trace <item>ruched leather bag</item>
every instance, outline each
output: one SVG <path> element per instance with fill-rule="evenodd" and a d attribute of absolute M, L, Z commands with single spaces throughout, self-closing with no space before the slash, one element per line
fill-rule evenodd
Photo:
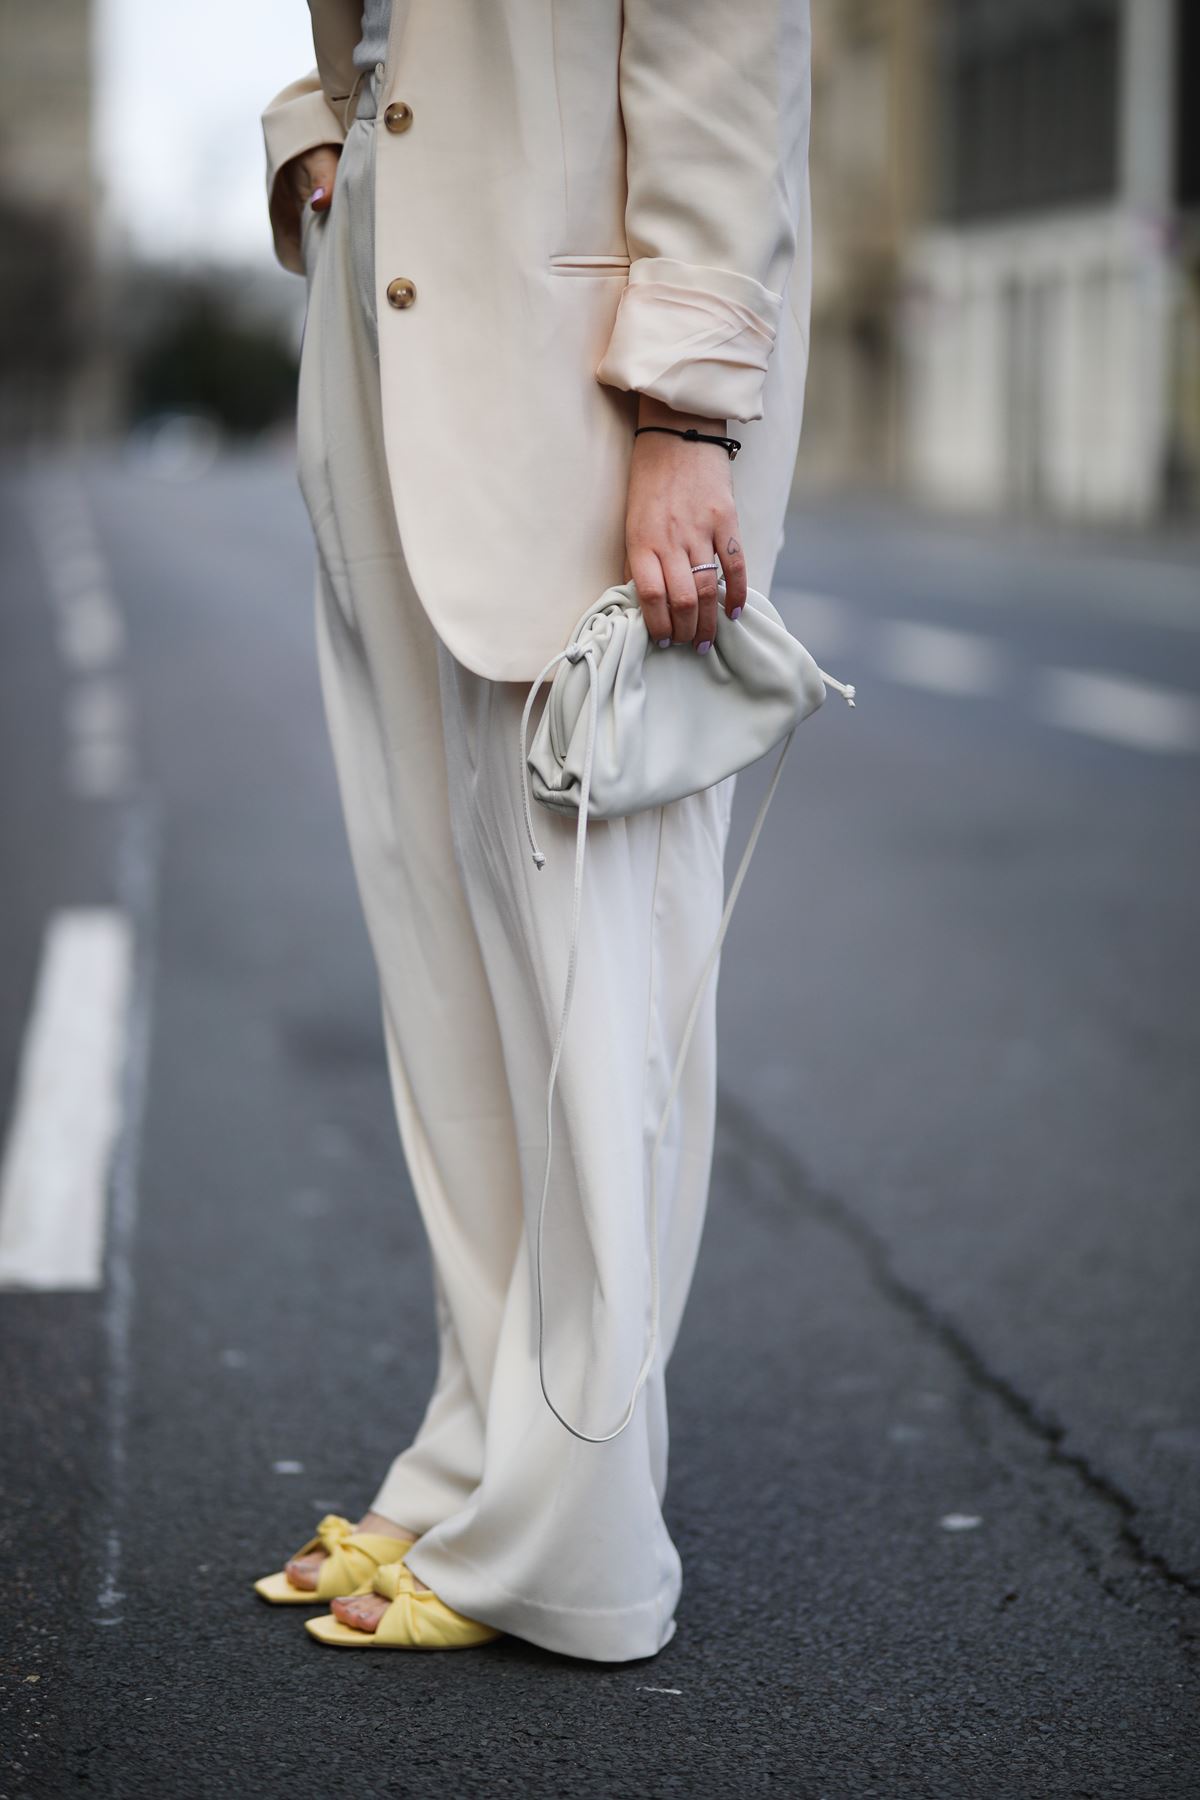
<path fill-rule="evenodd" d="M 611 587 L 581 615 L 568 644 L 547 663 L 529 689 L 519 730 L 524 820 L 535 866 L 546 862 L 535 835 L 531 796 L 548 809 L 577 815 L 572 921 L 566 985 L 547 1085 L 545 1168 L 536 1233 L 539 1374 L 546 1403 L 565 1428 L 588 1443 L 608 1442 L 628 1425 L 657 1351 L 659 1312 L 657 1171 L 659 1156 L 701 1004 L 797 726 L 824 702 L 827 687 L 834 687 L 852 707 L 856 690 L 823 672 L 766 597 L 751 589 L 739 620 L 733 621 L 719 608 L 713 647 L 703 656 L 684 646 L 659 647 L 650 641 L 633 582 Z M 690 1008 L 651 1157 L 646 1228 L 651 1280 L 650 1321 L 645 1352 L 625 1413 L 615 1428 L 597 1437 L 583 1431 L 564 1417 L 548 1392 L 544 1353 L 543 1235 L 551 1168 L 553 1100 L 574 990 L 588 825 L 671 803 L 742 770 L 779 745 L 783 745 L 726 900 L 723 915 Z M 554 675 L 531 743 L 528 737 L 529 719 L 544 681 Z"/>
<path fill-rule="evenodd" d="M 579 810 L 595 708 L 595 736 L 588 783 L 588 816 L 597 820 L 620 817 L 700 791 L 766 755 L 824 702 L 827 684 L 833 685 L 765 596 L 751 589 L 738 622 L 719 610 L 713 647 L 703 656 L 677 645 L 663 651 L 651 642 L 632 582 L 609 589 L 581 616 L 568 646 L 539 675 L 534 692 L 556 662 L 560 664 L 527 756 L 532 795 L 543 805 L 565 813 Z"/>

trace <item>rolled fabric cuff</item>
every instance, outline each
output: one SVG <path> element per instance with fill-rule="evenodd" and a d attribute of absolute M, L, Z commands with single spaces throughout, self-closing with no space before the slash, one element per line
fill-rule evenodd
<path fill-rule="evenodd" d="M 596 378 L 607 385 L 649 394 L 677 411 L 748 422 L 762 417 L 763 383 L 782 308 L 782 298 L 751 278 L 730 271 L 661 258 L 645 258 L 634 262 Z"/>
<path fill-rule="evenodd" d="M 299 274 L 305 272 L 301 252 L 300 211 L 288 187 L 279 182 L 280 171 L 294 157 L 325 144 L 342 145 L 346 134 L 344 125 L 319 88 L 311 89 L 299 82 L 276 98 L 261 117 L 267 158 L 267 182 L 269 210 L 276 257 L 285 269 Z"/>

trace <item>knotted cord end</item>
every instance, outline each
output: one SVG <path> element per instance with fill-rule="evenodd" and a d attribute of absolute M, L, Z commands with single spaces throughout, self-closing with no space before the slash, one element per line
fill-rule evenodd
<path fill-rule="evenodd" d="M 856 690 L 855 685 L 842 683 L 822 670 L 817 670 L 826 687 L 832 687 L 842 694 L 848 706 L 854 707 Z"/>
<path fill-rule="evenodd" d="M 536 868 L 540 870 L 545 866 L 546 860 L 545 854 L 538 849 L 534 849 L 532 853 L 532 859 Z"/>

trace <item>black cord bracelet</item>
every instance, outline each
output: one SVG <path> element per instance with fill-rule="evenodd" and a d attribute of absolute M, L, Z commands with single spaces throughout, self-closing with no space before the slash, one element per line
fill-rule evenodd
<path fill-rule="evenodd" d="M 660 426 L 640 426 L 634 432 L 635 437 L 645 432 L 656 432 L 679 436 L 687 441 L 711 443 L 723 447 L 732 461 L 742 446 L 740 441 L 731 437 L 702 433 L 694 428 L 683 429 Z"/>

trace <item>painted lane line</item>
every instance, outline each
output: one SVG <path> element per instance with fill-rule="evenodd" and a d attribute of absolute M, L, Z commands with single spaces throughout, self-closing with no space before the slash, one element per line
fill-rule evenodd
<path fill-rule="evenodd" d="M 62 480 L 35 498 L 31 514 L 53 620 L 58 653 L 71 680 L 64 697 L 64 779 L 67 792 L 87 802 L 127 799 L 137 788 L 134 711 L 125 668 L 127 637 L 124 619 L 113 595 L 103 552 L 92 522 L 86 495 L 80 482 Z"/>
<path fill-rule="evenodd" d="M 122 733 L 129 724 L 129 701 L 125 684 L 106 676 L 96 676 L 77 682 L 69 692 L 64 711 L 71 732 L 83 738 L 107 738 Z"/>
<path fill-rule="evenodd" d="M 60 656 L 70 668 L 89 673 L 117 661 L 125 651 L 124 622 L 106 588 L 87 586 L 59 603 L 57 618 L 57 642 Z"/>
<path fill-rule="evenodd" d="M 161 825 L 156 810 L 143 800 L 121 818 L 117 845 L 116 893 L 131 925 L 135 948 L 127 1023 L 127 1044 L 121 1070 L 119 1131 L 113 1151 L 109 1190 L 108 1240 L 102 1313 L 108 1360 L 103 1439 L 107 1448 L 108 1476 L 96 1511 L 99 1557 L 96 1622 L 111 1628 L 123 1623 L 124 1521 L 128 1497 L 128 1444 L 133 1385 L 132 1327 L 135 1298 L 134 1250 L 140 1201 L 140 1168 L 147 1098 L 157 934 L 157 891 Z"/>
<path fill-rule="evenodd" d="M 1041 721 L 1141 751 L 1179 754 L 1200 752 L 1200 699 L 1175 689 L 1101 671 L 1049 667 L 1032 670 L 1028 703 Z M 873 656 L 882 677 L 902 684 L 952 696 L 979 697 L 999 694 L 1011 679 L 1014 666 L 1005 647 L 985 635 L 901 619 L 877 621 Z M 834 595 L 784 588 L 776 591 L 775 602 L 788 625 L 820 646 L 841 648 L 857 631 L 851 605 Z"/>
<path fill-rule="evenodd" d="M 1200 701 L 1177 690 L 1101 671 L 1049 668 L 1042 670 L 1034 698 L 1035 709 L 1043 721 L 1130 748 L 1159 753 L 1200 752 Z"/>
<path fill-rule="evenodd" d="M 105 572 L 98 550 L 88 540 L 79 538 L 76 548 L 47 541 L 43 552 L 47 576 L 56 600 L 67 599 L 81 589 L 104 584 Z M 54 528 L 52 521 L 47 517 L 41 520 L 41 530 L 48 541 Z"/>
<path fill-rule="evenodd" d="M 82 676 L 67 693 L 64 704 L 66 731 L 66 778 L 71 791 L 85 799 L 116 799 L 127 793 L 133 781 L 131 705 L 126 684 L 113 676 Z"/>
<path fill-rule="evenodd" d="M 125 1048 L 133 958 L 132 930 L 127 916 L 116 908 L 61 910 L 48 920 L 33 1002 L 23 1043 L 12 1112 L 0 1174 L 0 1287 L 53 1291 L 95 1290 L 102 1285 L 106 1196 L 110 1161 L 120 1121 L 119 1089 Z"/>
<path fill-rule="evenodd" d="M 771 597 L 777 609 L 788 624 L 804 641 L 818 644 L 823 655 L 844 647 L 850 632 L 849 610 L 845 601 L 833 595 L 792 588 L 774 588 Z"/>
<path fill-rule="evenodd" d="M 116 800 L 127 796 L 130 786 L 130 762 L 127 747 L 122 741 L 97 740 L 71 744 L 66 759 L 66 778 L 71 791 L 77 798 L 85 800 Z"/>
<path fill-rule="evenodd" d="M 903 621 L 884 621 L 880 624 L 876 655 L 884 676 L 906 685 L 951 695 L 978 696 L 997 693 L 1004 684 L 1008 666 L 1004 653 L 991 639 L 972 633 Z"/>

